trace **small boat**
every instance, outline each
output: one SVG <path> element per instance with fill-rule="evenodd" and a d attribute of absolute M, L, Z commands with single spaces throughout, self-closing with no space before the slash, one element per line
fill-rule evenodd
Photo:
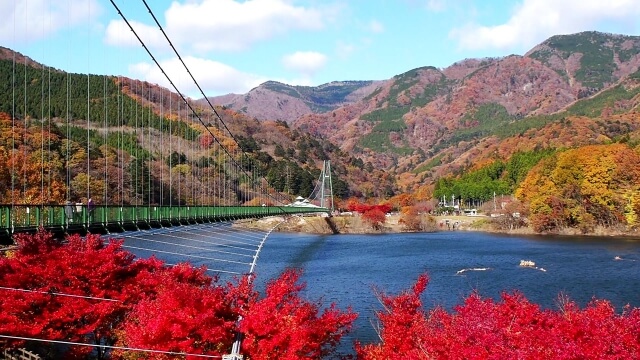
<path fill-rule="evenodd" d="M 467 268 L 457 271 L 456 275 L 459 275 L 465 273 L 463 272 L 472 271 L 486 271 L 491 269 L 489 268 Z"/>
<path fill-rule="evenodd" d="M 535 267 L 535 262 L 530 260 L 521 260 L 519 265 L 522 267 Z"/>

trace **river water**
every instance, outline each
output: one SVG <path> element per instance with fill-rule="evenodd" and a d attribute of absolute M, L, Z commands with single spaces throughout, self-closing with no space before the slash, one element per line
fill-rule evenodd
<path fill-rule="evenodd" d="M 640 308 L 640 239 L 617 238 L 531 236 L 512 236 L 475 232 L 452 232 L 384 234 L 380 235 L 317 235 L 272 233 L 267 239 L 260 253 L 255 270 L 257 287 L 262 291 L 267 281 L 278 276 L 286 268 L 299 268 L 303 270 L 302 280 L 307 284 L 303 295 L 312 300 L 321 300 L 325 306 L 335 302 L 341 310 L 350 307 L 359 314 L 354 330 L 343 342 L 350 347 L 352 339 L 359 339 L 366 343 L 377 339 L 371 323 L 380 307 L 374 288 L 392 295 L 410 287 L 420 273 L 429 274 L 430 282 L 422 298 L 424 306 L 428 308 L 439 305 L 451 310 L 473 291 L 478 291 L 481 296 L 499 299 L 501 292 L 519 290 L 530 300 L 546 308 L 557 309 L 558 294 L 565 294 L 583 307 L 594 298 L 609 300 L 619 312 L 625 304 Z M 535 267 L 520 267 L 522 259 L 535 261 Z M 139 256 L 150 256 L 147 252 Z"/>

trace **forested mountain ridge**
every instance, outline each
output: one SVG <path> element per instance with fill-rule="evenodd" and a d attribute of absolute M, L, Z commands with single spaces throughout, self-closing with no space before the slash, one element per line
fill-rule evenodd
<path fill-rule="evenodd" d="M 232 109 L 260 120 L 277 120 L 290 122 L 306 114 L 315 113 L 324 113 L 345 105 L 359 101 L 374 91 L 381 81 L 336 81 L 318 86 L 295 86 L 273 81 L 268 81 L 244 94 L 230 94 L 222 96 L 213 97 L 209 99 L 212 103 Z"/>
<path fill-rule="evenodd" d="M 622 115 L 637 110 L 637 72 L 640 65 L 640 37 L 588 32 L 555 36 L 535 47 L 524 56 L 512 55 L 501 58 L 467 59 L 443 69 L 423 67 L 395 76 L 362 101 L 322 114 L 308 114 L 294 121 L 293 127 L 341 145 L 342 149 L 397 175 L 400 189 L 414 189 L 420 183 L 431 182 L 443 175 L 460 172 L 495 155 L 496 148 L 500 148 L 500 157 L 507 157 L 514 152 L 532 147 L 512 139 L 528 134 L 542 147 L 551 146 L 564 127 L 570 132 L 571 117 L 584 116 L 606 123 L 598 111 L 604 111 L 606 115 Z M 591 134 L 608 136 L 607 131 L 594 129 L 562 140 L 562 146 L 576 146 L 593 141 Z M 636 116 L 624 119 L 630 132 L 637 128 Z M 493 152 L 486 151 L 488 147 L 494 148 Z"/>
<path fill-rule="evenodd" d="M 212 134 L 233 153 L 239 147 L 246 152 L 242 160 L 256 165 L 259 175 L 266 177 L 277 189 L 292 196 L 309 195 L 318 177 L 323 160 L 333 159 L 334 191 L 339 198 L 360 193 L 359 182 L 346 167 L 358 161 L 328 142 L 291 129 L 285 121 L 259 121 L 227 108 L 216 107 L 216 111 L 191 99 L 185 99 L 196 112 L 191 112 L 179 95 L 155 84 L 124 77 L 66 73 L 35 62 L 20 54 L 6 49 L 0 64 L 0 204 L 17 198 L 21 203 L 63 202 L 65 198 L 82 199 L 89 193 L 103 194 L 106 187 L 119 189 L 99 202 L 127 204 L 168 202 L 194 204 L 196 199 L 181 197 L 176 194 L 193 194 L 195 189 L 202 187 L 198 182 L 198 173 L 219 165 L 210 155 Z M 379 172 L 383 190 L 393 191 L 394 178 L 374 169 L 373 174 Z M 46 183 L 50 191 L 42 190 L 42 181 L 26 184 L 27 178 L 40 178 L 45 166 L 50 173 Z M 12 183 L 11 170 L 32 175 L 23 177 L 18 183 Z M 167 184 L 173 173 L 176 178 L 194 178 L 195 182 L 179 181 L 177 185 Z M 230 191 L 244 192 L 239 185 L 229 183 Z M 41 150 L 46 141 L 47 154 Z M 150 184 L 144 190 L 140 183 Z M 356 177 L 365 175 L 355 171 Z"/>
<path fill-rule="evenodd" d="M 523 56 L 512 55 L 502 58 L 462 60 L 445 69 L 421 67 L 380 82 L 336 82 L 328 84 L 329 92 L 316 98 L 351 99 L 347 94 L 360 93 L 361 99 L 325 113 L 303 115 L 292 123 L 280 119 L 260 120 L 224 106 L 216 106 L 217 112 L 253 163 L 258 164 L 262 174 L 280 190 L 296 195 L 304 193 L 317 177 L 322 160 L 331 159 L 336 193 L 342 197 L 353 196 L 384 199 L 402 193 L 429 200 L 438 178 L 455 178 L 497 161 L 508 162 L 515 153 L 526 153 L 616 142 L 637 143 L 639 126 L 638 107 L 640 103 L 639 38 L 597 33 L 582 33 L 551 38 Z M 60 127 L 52 131 L 60 141 L 58 150 L 70 135 L 75 148 L 86 148 L 87 125 L 92 137 L 91 157 L 98 164 L 112 152 L 100 148 L 105 144 L 117 147 L 116 140 L 98 131 L 102 127 L 120 135 L 119 142 L 129 147 L 117 152 L 125 164 L 132 164 L 126 171 L 144 170 L 152 173 L 154 186 L 163 194 L 161 180 L 178 164 L 182 172 L 189 173 L 208 161 L 205 151 L 196 145 L 210 142 L 205 132 L 212 131 L 226 144 L 234 146 L 232 136 L 224 132 L 208 104 L 187 98 L 199 116 L 195 116 L 184 106 L 176 106 L 180 101 L 177 94 L 148 82 L 120 77 L 65 73 L 44 68 L 38 63 L 35 68 L 19 54 L 8 53 L 0 63 L 1 89 L 0 112 L 16 115 L 17 120 L 49 118 Z M 171 152 L 159 145 L 163 134 L 170 134 L 178 142 L 196 150 Z M 79 158 L 72 162 L 72 176 L 81 174 L 85 160 Z M 310 98 L 315 88 L 296 88 L 298 96 Z M 285 92 L 288 86 L 270 81 L 264 87 Z M 147 135 L 131 132 L 136 125 L 152 128 Z M 51 107 L 40 105 L 51 87 Z M 508 188 L 513 192 L 525 176 L 521 174 Z M 571 48 L 585 51 L 596 51 L 597 55 L 572 52 Z M 91 123 L 86 121 L 88 102 L 91 106 Z M 36 131 L 40 131 L 42 124 L 27 122 Z M 10 87 L 16 79 L 27 86 Z M 591 72 L 598 75 L 598 81 L 589 81 Z M 67 107 L 67 97 L 77 100 Z M 565 61 L 564 71 L 558 66 L 560 60 Z M 125 201 L 141 201 L 129 196 Z M 12 99 L 20 100 L 12 106 Z"/>

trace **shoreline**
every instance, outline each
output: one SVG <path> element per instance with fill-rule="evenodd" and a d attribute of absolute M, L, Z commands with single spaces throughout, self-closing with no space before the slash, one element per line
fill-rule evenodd
<path fill-rule="evenodd" d="M 530 226 L 511 229 L 498 229 L 489 217 L 473 216 L 425 216 L 422 222 L 423 228 L 419 230 L 407 230 L 400 220 L 400 215 L 394 214 L 387 217 L 384 225 L 379 229 L 375 229 L 358 215 L 344 216 L 334 216 L 330 218 L 333 222 L 339 234 L 384 234 L 419 232 L 462 231 L 473 231 L 509 235 L 542 236 L 582 236 L 605 237 L 622 237 L 640 241 L 640 232 L 599 227 L 589 233 L 583 233 L 577 229 L 568 228 L 556 233 L 543 233 L 535 232 Z M 287 218 L 278 216 L 268 218 L 254 219 L 238 222 L 237 225 L 266 231 L 272 229 L 277 232 L 290 233 L 333 234 L 332 230 L 326 222 L 325 217 L 317 216 L 295 216 Z M 448 219 L 450 226 L 445 225 Z"/>

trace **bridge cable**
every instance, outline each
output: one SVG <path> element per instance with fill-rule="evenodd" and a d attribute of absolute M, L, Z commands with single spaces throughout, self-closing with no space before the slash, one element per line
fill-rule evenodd
<path fill-rule="evenodd" d="M 44 291 L 25 289 L 15 288 L 0 286 L 0 290 L 5 290 L 21 292 L 30 293 L 36 293 L 48 295 L 57 296 L 77 298 L 95 300 L 106 301 L 117 302 L 121 302 L 121 300 L 105 298 L 100 297 L 88 296 L 79 295 L 50 291 Z"/>
<path fill-rule="evenodd" d="M 23 110 L 23 118 L 24 132 L 22 135 L 22 145 L 23 157 L 22 170 L 23 168 L 22 191 L 23 203 L 27 203 L 29 200 L 26 199 L 27 189 L 27 164 L 28 158 L 27 143 L 28 139 L 27 134 L 28 130 L 27 126 L 28 121 L 27 121 L 29 112 L 27 106 L 27 58 L 28 57 L 24 56 L 24 69 Z M 25 34 L 28 33 L 28 16 L 29 12 L 25 10 Z"/>
<path fill-rule="evenodd" d="M 70 148 L 71 144 L 70 141 L 71 137 L 70 130 L 71 132 L 70 119 L 70 86 L 71 78 L 70 74 L 67 74 L 66 79 L 66 137 L 67 141 L 65 142 L 66 146 L 66 167 L 66 177 L 65 181 L 66 189 L 66 201 L 69 202 L 71 201 L 71 170 L 69 165 L 70 161 Z M 67 26 L 71 25 L 70 24 L 70 5 L 68 0 L 67 3 Z M 71 53 L 70 49 L 71 39 L 69 36 L 67 39 L 67 54 Z M 69 66 L 69 56 L 67 56 L 67 66 Z"/>
<path fill-rule="evenodd" d="M 91 93 L 90 82 L 91 55 L 90 51 L 91 47 L 91 26 L 92 22 L 88 21 L 87 24 L 87 80 L 87 103 L 86 134 L 87 138 L 86 139 L 87 142 L 86 147 L 86 187 L 87 203 L 89 198 L 90 180 L 90 171 L 91 165 L 90 161 L 91 157 L 90 142 L 91 119 L 90 112 L 91 104 L 90 97 Z M 91 9 L 91 4 L 90 0 L 87 4 L 87 13 L 90 19 Z M 82 203 L 82 200 L 79 200 L 79 203 Z"/>
<path fill-rule="evenodd" d="M 159 22 L 157 18 L 149 6 L 146 0 L 142 0 L 149 13 L 162 33 L 165 38 L 177 57 L 180 61 L 187 72 L 205 100 L 219 121 L 227 131 L 233 140 L 234 140 L 239 147 L 239 143 L 237 139 L 230 130 L 222 118 L 216 110 L 193 75 L 177 50 Z M 203 123 L 206 129 L 206 126 L 198 115 L 198 119 Z M 242 164 L 242 158 L 239 160 L 241 161 L 240 168 L 243 169 Z M 253 184 L 254 179 L 251 176 L 250 178 Z M 244 152 L 240 147 L 240 149 L 244 154 Z M 245 175 L 248 175 L 245 171 Z M 274 200 L 280 201 L 278 200 L 274 198 Z M 113 0 L 110 1 L 113 3 Z"/>
<path fill-rule="evenodd" d="M 13 160 L 11 166 L 12 166 L 11 187 L 11 199 L 12 213 L 14 213 L 15 197 L 15 176 L 12 175 L 15 174 L 15 163 L 16 165 L 15 156 L 15 121 L 16 115 L 15 111 L 16 85 L 15 87 L 16 79 L 16 51 L 13 52 L 12 71 L 12 117 L 12 132 L 11 130 L 12 139 L 11 154 Z M 16 13 L 14 10 L 13 15 L 13 37 L 14 47 L 16 42 L 15 38 L 16 34 Z M 13 227 L 13 220 L 11 225 Z"/>
<path fill-rule="evenodd" d="M 114 0 L 109 0 L 112 4 L 138 40 L 159 69 L 167 79 L 181 99 L 183 100 L 183 102 L 196 117 L 209 133 L 220 145 L 223 150 L 231 157 L 227 150 L 219 141 L 211 131 L 207 128 L 205 123 L 195 110 L 187 100 L 183 94 L 179 91 L 175 84 L 171 79 L 150 51 L 146 45 L 138 35 L 135 31 L 132 26 L 114 2 Z M 234 161 L 234 164 L 238 167 L 240 167 L 238 163 Z"/>

